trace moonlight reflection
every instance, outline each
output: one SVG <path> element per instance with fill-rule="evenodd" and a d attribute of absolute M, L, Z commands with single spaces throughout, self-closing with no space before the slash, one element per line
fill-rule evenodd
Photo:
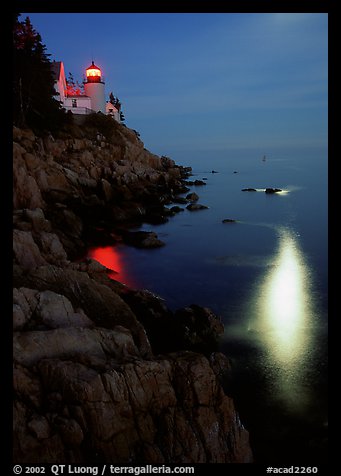
<path fill-rule="evenodd" d="M 259 332 L 261 342 L 266 352 L 269 368 L 272 368 L 274 379 L 282 393 L 286 393 L 286 400 L 290 396 L 289 400 L 294 400 L 300 393 L 304 377 L 305 368 L 312 344 L 312 334 L 314 314 L 312 310 L 312 290 L 309 269 L 299 245 L 296 235 L 288 229 L 281 229 L 279 233 L 279 247 L 272 266 L 257 290 L 254 305 L 256 313 L 253 328 Z M 301 396 L 296 403 L 305 396 L 301 394 Z"/>

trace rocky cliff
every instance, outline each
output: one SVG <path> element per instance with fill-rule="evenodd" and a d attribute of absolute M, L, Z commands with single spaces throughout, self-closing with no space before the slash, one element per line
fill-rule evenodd
<path fill-rule="evenodd" d="M 13 245 L 14 253 L 13 289 L 14 428 L 14 463 L 107 463 L 130 464 L 252 462 L 247 432 L 240 422 L 232 400 L 223 390 L 220 379 L 230 370 L 227 358 L 213 349 L 216 338 L 224 331 L 221 322 L 209 309 L 192 306 L 174 313 L 168 310 L 164 302 L 147 291 L 130 289 L 108 277 L 106 269 L 96 261 L 80 258 L 87 246 L 95 240 L 132 241 L 128 224 L 144 221 L 157 222 L 168 219 L 172 212 L 166 205 L 172 203 L 177 194 L 185 191 L 186 170 L 167 158 L 154 155 L 147 151 L 134 131 L 118 124 L 109 139 L 94 130 L 77 129 L 77 134 L 65 134 L 60 138 L 35 136 L 31 130 L 13 129 L 14 224 Z M 151 235 L 132 243 L 140 246 L 161 246 L 157 236 Z"/>

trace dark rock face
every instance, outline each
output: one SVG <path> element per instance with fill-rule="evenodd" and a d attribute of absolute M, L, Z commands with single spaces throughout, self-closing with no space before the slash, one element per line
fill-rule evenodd
<path fill-rule="evenodd" d="M 146 151 L 134 132 L 120 125 L 115 144 L 101 140 L 101 147 L 89 139 L 38 139 L 32 132 L 14 129 L 14 144 L 13 323 L 14 397 L 13 426 L 13 459 L 17 464 L 72 463 L 85 465 L 104 463 L 129 465 L 140 464 L 253 462 L 247 433 L 240 421 L 232 400 L 224 391 L 220 380 L 229 373 L 229 363 L 224 355 L 215 352 L 217 341 L 223 332 L 222 322 L 208 309 L 193 305 L 174 313 L 169 310 L 163 300 L 147 291 L 130 289 L 108 277 L 106 268 L 93 260 L 74 261 L 74 257 L 87 245 L 87 239 L 99 235 L 108 240 L 129 242 L 134 246 L 152 247 L 161 245 L 155 233 L 131 232 L 123 226 L 149 215 L 165 213 L 164 204 L 182 189 L 182 169 L 167 157 L 160 158 Z"/>
<path fill-rule="evenodd" d="M 242 191 L 254 192 L 258 191 L 254 188 L 246 188 L 242 189 Z"/>
<path fill-rule="evenodd" d="M 179 328 L 179 336 L 183 342 L 183 347 L 203 352 L 210 353 L 216 349 L 218 338 L 222 336 L 224 332 L 224 327 L 221 321 L 210 309 L 201 307 L 196 305 L 192 305 L 186 308 L 175 311 L 175 321 Z"/>
<path fill-rule="evenodd" d="M 153 352 L 157 354 L 166 352 L 186 350 L 201 352 L 208 356 L 212 352 L 217 350 L 217 344 L 224 331 L 221 321 L 210 309 L 195 305 L 180 309 L 173 313 L 167 309 L 165 302 L 159 297 L 145 290 L 127 290 L 120 294 L 123 300 L 130 306 L 137 318 L 143 325 L 147 333 Z"/>
<path fill-rule="evenodd" d="M 110 349 L 110 354 L 89 352 L 86 360 L 75 357 L 59 359 L 47 357 L 37 363 L 34 368 L 15 363 L 14 377 L 15 389 L 25 400 L 30 402 L 30 406 L 17 400 L 15 404 L 15 415 L 14 450 L 17 461 L 33 464 L 56 462 L 63 463 L 75 462 L 85 464 L 90 462 L 122 464 L 203 463 L 207 462 L 246 463 L 251 462 L 251 455 L 248 445 L 247 434 L 235 416 L 232 400 L 225 395 L 209 362 L 203 355 L 187 352 L 179 353 L 149 360 L 141 360 L 138 354 L 127 354 L 129 358 L 123 361 L 121 354 Z M 46 413 L 42 416 L 40 402 L 43 398 Z M 48 389 L 48 393 L 44 395 L 43 388 Z"/>

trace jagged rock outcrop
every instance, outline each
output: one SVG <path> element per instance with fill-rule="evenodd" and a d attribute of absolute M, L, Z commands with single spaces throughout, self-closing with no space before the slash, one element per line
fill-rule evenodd
<path fill-rule="evenodd" d="M 171 202 L 173 195 L 182 192 L 184 188 L 181 178 L 188 173 L 167 157 L 159 157 L 146 150 L 134 131 L 118 124 L 114 142 L 96 134 L 92 139 L 68 137 L 67 139 L 54 139 L 51 135 L 40 139 L 31 132 L 13 127 L 13 181 L 14 185 L 13 200 L 17 226 L 24 231 L 30 231 L 39 219 L 51 221 L 55 232 L 69 255 L 75 256 L 86 247 L 86 239 L 96 225 L 96 234 L 100 235 L 97 225 L 101 224 L 102 228 L 112 228 L 115 224 L 141 220 L 154 222 L 167 220 L 166 216 L 168 211 L 164 205 Z M 25 210 L 35 211 L 36 217 L 29 216 Z"/>
<path fill-rule="evenodd" d="M 167 157 L 158 157 L 146 151 L 134 132 L 120 125 L 112 142 L 96 134 L 94 139 L 74 137 L 36 137 L 31 131 L 14 129 L 13 173 L 14 177 L 13 292 L 14 427 L 13 436 L 13 459 L 16 464 L 63 463 L 81 464 L 106 462 L 114 464 L 232 462 L 245 463 L 253 461 L 247 432 L 239 420 L 233 401 L 223 390 L 221 379 L 229 373 L 229 362 L 224 355 L 214 351 L 214 343 L 224 330 L 220 320 L 208 309 L 193 305 L 173 313 L 160 298 L 144 290 L 131 289 L 109 278 L 105 267 L 93 260 L 74 260 L 93 238 L 132 239 L 130 232 L 120 230 L 127 219 L 148 218 L 165 212 L 164 205 L 185 189 L 182 180 L 185 171 Z M 150 240 L 149 246 L 157 245 L 157 237 L 153 234 L 141 238 Z"/>

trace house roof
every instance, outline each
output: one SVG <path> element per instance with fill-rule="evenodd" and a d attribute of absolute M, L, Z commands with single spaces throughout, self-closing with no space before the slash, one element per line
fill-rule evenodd
<path fill-rule="evenodd" d="M 109 102 L 111 101 L 106 101 L 106 109 L 108 110 L 112 110 L 114 112 L 119 112 L 117 108 L 111 103 Z"/>

